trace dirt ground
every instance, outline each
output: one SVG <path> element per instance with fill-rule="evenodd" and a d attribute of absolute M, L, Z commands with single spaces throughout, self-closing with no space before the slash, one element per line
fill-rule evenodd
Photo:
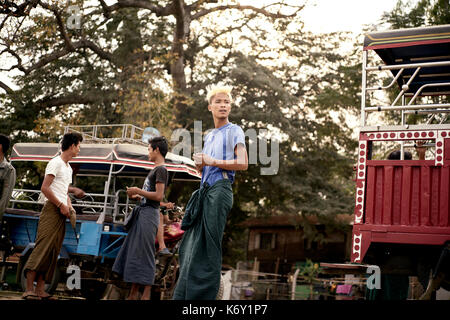
<path fill-rule="evenodd" d="M 23 293 L 24 292 L 12 291 L 7 291 L 9 290 L 4 291 L 0 290 L 0 300 L 22 300 L 21 297 Z M 63 295 L 59 293 L 54 293 L 54 296 L 58 297 L 61 300 L 84 300 L 83 298 L 77 297 L 73 297 L 65 295 Z"/>
<path fill-rule="evenodd" d="M 0 300 L 21 300 L 21 292 L 11 291 L 0 291 Z"/>

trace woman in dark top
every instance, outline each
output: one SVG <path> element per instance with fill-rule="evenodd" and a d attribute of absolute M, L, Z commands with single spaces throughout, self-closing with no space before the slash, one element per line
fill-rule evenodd
<path fill-rule="evenodd" d="M 139 285 L 144 285 L 144 290 L 141 299 L 146 300 L 150 299 L 151 286 L 154 282 L 155 272 L 155 242 L 159 221 L 159 211 L 160 201 L 162 201 L 168 181 L 168 174 L 167 170 L 164 166 L 165 156 L 168 150 L 168 145 L 165 137 L 156 137 L 149 142 L 149 160 L 155 163 L 155 168 L 151 170 L 146 179 L 142 189 L 135 187 L 127 188 L 127 194 L 132 199 L 140 199 L 141 201 L 139 206 L 135 212 L 136 218 L 121 248 L 113 266 L 113 271 L 121 275 L 124 281 L 133 283 L 127 300 L 138 300 Z"/>

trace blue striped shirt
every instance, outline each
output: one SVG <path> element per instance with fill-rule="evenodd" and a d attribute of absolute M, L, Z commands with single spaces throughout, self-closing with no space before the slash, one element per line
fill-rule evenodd
<path fill-rule="evenodd" d="M 242 128 L 235 124 L 229 123 L 221 127 L 214 129 L 205 136 L 204 146 L 202 152 L 215 159 L 222 160 L 232 160 L 237 158 L 234 151 L 237 144 L 243 144 L 245 147 L 245 136 Z M 235 176 L 235 171 L 229 170 L 224 170 L 217 167 L 209 166 L 203 167 L 201 184 L 206 182 L 211 186 L 218 181 L 224 178 L 222 173 L 223 171 L 227 172 L 228 178 L 233 184 Z"/>

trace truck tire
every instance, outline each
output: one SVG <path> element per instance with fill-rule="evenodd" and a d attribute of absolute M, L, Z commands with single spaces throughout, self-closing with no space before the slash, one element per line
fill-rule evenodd
<path fill-rule="evenodd" d="M 86 279 L 81 279 L 81 289 L 80 289 L 82 297 L 89 301 L 96 301 L 100 300 L 104 297 L 106 292 L 107 286 L 106 282 L 98 280 L 99 279 L 94 279 L 84 278 Z"/>

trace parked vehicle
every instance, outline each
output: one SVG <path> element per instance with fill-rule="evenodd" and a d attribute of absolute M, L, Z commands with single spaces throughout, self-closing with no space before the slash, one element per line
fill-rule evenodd
<path fill-rule="evenodd" d="M 363 40 L 361 127 L 359 135 L 359 146 L 356 176 L 356 196 L 351 254 L 351 262 L 379 265 L 382 274 L 417 276 L 426 289 L 431 271 L 437 271 L 441 255 L 448 251 L 450 240 L 450 210 L 449 195 L 450 173 L 450 126 L 447 116 L 450 111 L 450 25 L 436 26 L 368 33 Z M 409 150 L 414 155 L 414 148 L 419 141 L 424 141 L 428 150 L 426 160 L 405 160 L 404 151 Z M 369 95 L 393 91 L 395 98 L 391 104 L 367 105 Z M 400 148 L 401 160 L 373 159 L 374 151 Z M 401 122 L 395 125 L 380 123 L 376 115 L 370 117 L 371 113 L 391 112 L 392 118 Z M 387 71 L 394 79 L 387 85 L 372 85 L 373 81 L 380 81 L 379 75 Z M 439 284 L 449 291 L 449 270 L 445 270 L 447 278 Z M 376 64 L 376 58 L 381 58 L 382 63 Z M 370 79 L 369 74 L 376 74 Z M 382 98 L 388 98 L 387 93 Z"/>
<path fill-rule="evenodd" d="M 65 269 L 69 266 L 78 266 L 81 271 L 81 294 L 88 297 L 100 297 L 112 277 L 112 265 L 127 234 L 123 227 L 125 218 L 137 203 L 129 199 L 124 188 L 119 189 L 120 181 L 124 179 L 136 185 L 142 184 L 148 173 L 155 165 L 148 160 L 147 143 L 142 141 L 144 130 L 132 125 L 95 125 L 91 126 L 67 126 L 65 132 L 75 131 L 81 133 L 84 138 L 79 156 L 69 162 L 73 170 L 73 185 L 77 186 L 82 179 L 89 179 L 83 184 L 90 186 L 104 184 L 103 190 L 83 190 L 87 193 L 81 200 L 71 196 L 73 206 L 77 212 L 77 219 L 75 229 L 67 219 L 65 237 L 59 257 L 57 270 L 51 283 L 45 286 L 48 292 L 54 291 L 58 284 L 67 277 Z M 23 268 L 34 246 L 41 207 L 39 200 L 40 190 L 31 190 L 15 189 L 11 202 L 12 206 L 6 210 L 4 217 L 6 228 L 15 251 L 20 253 L 20 261 L 17 270 L 17 281 L 25 289 L 25 280 Z M 59 143 L 17 143 L 12 148 L 11 161 L 48 162 L 59 153 Z M 192 160 L 169 152 L 166 157 L 166 167 L 169 173 L 169 184 L 191 182 L 195 188 L 201 177 Z M 167 291 L 174 286 L 177 264 L 176 251 L 169 260 L 159 261 L 168 265 L 158 265 L 157 284 L 162 286 L 160 291 L 170 295 Z M 183 233 L 179 233 L 175 238 L 166 233 L 168 246 L 174 248 Z M 182 215 L 181 208 L 177 207 L 174 211 Z"/>

